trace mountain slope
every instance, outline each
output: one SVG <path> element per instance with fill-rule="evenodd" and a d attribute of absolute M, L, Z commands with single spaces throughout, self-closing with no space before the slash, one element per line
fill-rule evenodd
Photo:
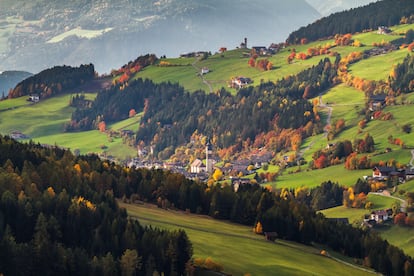
<path fill-rule="evenodd" d="M 307 0 L 307 2 L 311 5 L 320 13 L 324 16 L 327 16 L 332 13 L 338 12 L 349 9 L 366 5 L 372 2 L 376 2 L 378 0 L 355 0 L 351 1 L 347 0 Z"/>
<path fill-rule="evenodd" d="M 266 45 L 284 40 L 291 30 L 320 18 L 320 14 L 304 0 L 284 1 L 260 1 L 260 5 L 254 1 L 203 1 L 199 0 L 187 1 L 177 0 L 143 1 L 120 1 L 106 0 L 102 1 L 80 0 L 67 2 L 38 0 L 29 2 L 21 0 L 17 1 L 6 1 L 0 12 L 0 24 L 5 27 L 0 32 L 0 36 L 4 42 L 0 50 L 0 69 L 22 69 L 34 72 L 59 64 L 76 65 L 93 62 L 98 71 L 103 73 L 118 67 L 125 61 L 145 53 L 154 53 L 158 55 L 177 56 L 182 52 L 202 50 L 215 51 L 222 46 L 234 48 L 247 36 L 250 45 L 255 44 Z"/>

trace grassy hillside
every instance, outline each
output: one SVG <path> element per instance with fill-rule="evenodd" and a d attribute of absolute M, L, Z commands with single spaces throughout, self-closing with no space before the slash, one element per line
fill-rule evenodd
<path fill-rule="evenodd" d="M 135 150 L 123 143 L 122 138 L 116 138 L 108 139 L 107 135 L 96 130 L 84 132 L 68 133 L 63 133 L 63 125 L 70 120 L 73 109 L 68 106 L 70 97 L 68 94 L 41 101 L 35 104 L 31 104 L 26 101 L 27 96 L 16 99 L 0 101 L 0 133 L 5 134 L 9 134 L 14 131 L 19 131 L 34 141 L 43 144 L 58 145 L 72 150 L 79 149 L 81 154 L 94 153 L 102 153 L 105 151 L 107 155 L 117 156 L 121 158 L 137 156 Z M 118 130 L 126 128 L 136 131 L 139 125 L 139 121 L 140 115 L 106 127 L 109 129 Z M 93 93 L 91 94 L 86 94 L 86 98 L 92 99 L 97 95 Z M 103 150 L 102 146 L 108 147 Z"/>
<path fill-rule="evenodd" d="M 250 49 L 229 50 L 222 54 L 216 53 L 203 60 L 196 58 L 175 58 L 161 59 L 157 65 L 147 67 L 135 75 L 134 78 L 148 78 L 156 82 L 170 81 L 182 85 L 189 91 L 202 90 L 215 91 L 224 87 L 236 94 L 236 90 L 227 87 L 231 78 L 237 76 L 245 76 L 254 80 L 253 85 L 257 85 L 264 81 L 276 81 L 286 76 L 296 74 L 316 64 L 326 56 L 318 56 L 303 60 L 295 59 L 290 65 L 286 60 L 293 50 L 306 53 L 308 48 L 323 46 L 333 42 L 333 40 L 324 40 L 302 45 L 287 46 L 271 57 L 259 57 L 259 59 L 268 58 L 273 65 L 273 69 L 269 71 L 261 71 L 248 65 Z M 0 103 L 0 111 L 3 111 L 0 118 L 0 132 L 4 134 L 17 130 L 42 143 L 58 144 L 73 149 L 80 149 L 81 153 L 94 152 L 102 152 L 101 146 L 105 145 L 109 154 L 119 155 L 123 158 L 134 155 L 130 148 L 115 139 L 109 142 L 106 136 L 96 132 L 77 133 L 73 134 L 62 133 L 63 125 L 69 119 L 72 109 L 66 106 L 70 96 L 47 100 L 33 106 L 27 104 L 24 99 L 7 100 Z M 325 92 L 322 96 L 323 103 L 332 107 L 332 123 L 340 119 L 345 119 L 346 128 L 329 143 L 333 143 L 347 139 L 352 141 L 356 138 L 362 138 L 367 133 L 372 135 L 376 143 L 377 152 L 370 157 L 374 160 L 394 158 L 403 164 L 410 160 L 410 151 L 388 144 L 389 135 L 403 140 L 408 147 L 414 146 L 414 133 L 407 134 L 402 131 L 402 122 L 410 124 L 414 122 L 414 112 L 410 105 L 400 105 L 388 107 L 383 112 L 391 112 L 395 119 L 388 121 L 370 121 L 365 129 L 359 130 L 358 123 L 363 117 L 360 112 L 363 108 L 366 100 L 363 92 L 341 84 Z M 340 166 L 316 172 L 306 172 L 306 164 L 301 169 L 301 173 L 285 174 L 277 180 L 276 187 L 286 187 L 304 185 L 318 185 L 328 178 L 350 186 L 353 182 L 365 172 L 347 172 Z M 401 62 L 408 52 L 404 49 L 366 59 L 356 63 L 350 67 L 350 74 L 363 78 L 375 80 L 386 80 L 393 65 Z M 371 49 L 374 42 L 392 41 L 401 37 L 403 33 L 414 26 L 414 24 L 391 27 L 394 31 L 394 35 L 379 35 L 374 31 L 354 35 L 353 39 L 360 41 L 365 45 L 361 47 L 342 46 L 331 49 L 345 56 L 351 52 Z M 322 134 L 305 139 L 301 147 L 305 161 L 311 161 L 314 152 L 325 147 L 328 141 Z M 414 101 L 414 93 L 397 99 L 397 103 L 403 102 L 410 103 Z M 327 108 L 319 108 L 323 123 L 327 119 L 329 111 Z M 204 81 L 198 74 L 202 67 L 208 67 L 210 72 L 204 76 Z M 377 155 L 390 146 L 394 152 L 386 155 Z M 119 129 L 123 127 L 115 125 L 110 128 Z M 171 66 L 160 66 L 160 63 L 166 63 Z M 316 176 L 310 180 L 308 176 Z M 297 171 L 296 167 L 290 171 Z"/>
<path fill-rule="evenodd" d="M 213 219 L 207 217 L 187 214 L 181 212 L 167 211 L 154 207 L 139 205 L 129 205 L 120 203 L 121 206 L 127 208 L 128 214 L 139 219 L 140 223 L 168 229 L 184 229 L 188 235 L 193 244 L 195 258 L 204 258 L 209 257 L 224 266 L 225 272 L 234 275 L 241 275 L 248 273 L 255 275 L 327 275 L 334 273 L 338 275 L 366 275 L 368 272 L 338 262 L 320 255 L 318 249 L 294 243 L 282 241 L 271 243 L 264 240 L 263 236 L 257 235 L 252 232 L 251 228 Z"/>

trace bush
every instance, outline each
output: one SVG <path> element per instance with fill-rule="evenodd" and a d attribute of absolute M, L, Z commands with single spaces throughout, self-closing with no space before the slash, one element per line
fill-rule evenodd
<path fill-rule="evenodd" d="M 411 125 L 410 124 L 406 124 L 402 126 L 402 130 L 406 133 L 408 134 L 411 133 L 412 129 Z"/>

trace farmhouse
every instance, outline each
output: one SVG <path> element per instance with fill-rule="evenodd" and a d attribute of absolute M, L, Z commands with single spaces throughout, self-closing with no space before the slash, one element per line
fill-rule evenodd
<path fill-rule="evenodd" d="M 371 95 L 369 103 L 369 107 L 370 111 L 376 111 L 380 110 L 384 107 L 386 103 L 386 99 L 387 95 L 383 93 L 382 94 L 372 95 Z"/>
<path fill-rule="evenodd" d="M 40 101 L 40 99 L 39 95 L 30 95 L 28 99 L 26 100 L 30 102 L 36 103 Z"/>
<path fill-rule="evenodd" d="M 390 217 L 392 214 L 392 210 L 376 210 L 378 211 L 373 211 L 370 216 L 370 220 L 372 220 L 378 223 L 379 222 L 387 221 Z"/>
<path fill-rule="evenodd" d="M 233 78 L 231 82 L 231 87 L 240 89 L 246 86 L 251 83 L 252 83 L 252 80 L 250 78 L 239 76 L 240 77 Z"/>
<path fill-rule="evenodd" d="M 210 72 L 209 68 L 205 67 L 204 66 L 201 70 L 201 75 L 202 75 L 206 74 Z"/>
<path fill-rule="evenodd" d="M 233 191 L 236 192 L 238 191 L 239 187 L 243 185 L 250 184 L 250 179 L 246 178 L 236 178 L 230 177 L 232 188 L 233 186 Z"/>
<path fill-rule="evenodd" d="M 391 29 L 386 26 L 379 26 L 378 29 L 377 33 L 380 34 L 390 34 L 392 32 Z"/>

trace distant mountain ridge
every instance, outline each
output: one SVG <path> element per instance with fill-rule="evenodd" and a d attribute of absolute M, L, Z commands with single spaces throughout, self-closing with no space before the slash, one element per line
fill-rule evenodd
<path fill-rule="evenodd" d="M 100 73 L 107 72 L 142 54 L 153 53 L 159 55 L 176 56 L 184 52 L 202 50 L 215 52 L 221 47 L 236 48 L 247 36 L 249 45 L 267 45 L 271 43 L 284 41 L 290 31 L 320 18 L 320 14 L 304 0 L 281 1 L 265 0 L 259 2 L 243 0 L 220 1 L 216 0 L 207 1 L 197 0 L 186 1 L 180 0 L 168 0 L 150 1 L 142 0 L 132 1 L 124 0 L 120 1 L 108 0 L 99 1 L 85 0 L 63 1 L 59 0 L 51 1 L 41 0 L 29 1 L 19 0 L 15 1 L 5 0 L 0 13 L 0 25 L 5 26 L 7 33 L 0 30 L 0 39 L 4 46 L 0 48 L 0 70 L 24 70 L 35 72 L 57 65 L 78 65 L 92 62 Z"/>
<path fill-rule="evenodd" d="M 14 88 L 19 82 L 31 76 L 32 76 L 32 74 L 28 72 L 20 71 L 6 71 L 0 73 L 0 98 L 5 97 L 7 97 L 9 90 Z"/>
<path fill-rule="evenodd" d="M 306 0 L 309 4 L 313 6 L 321 15 L 326 16 L 327 16 L 333 13 L 338 12 L 349 9 L 366 5 L 372 2 L 376 2 L 379 0 L 333 0 L 329 1 L 325 0 Z"/>

